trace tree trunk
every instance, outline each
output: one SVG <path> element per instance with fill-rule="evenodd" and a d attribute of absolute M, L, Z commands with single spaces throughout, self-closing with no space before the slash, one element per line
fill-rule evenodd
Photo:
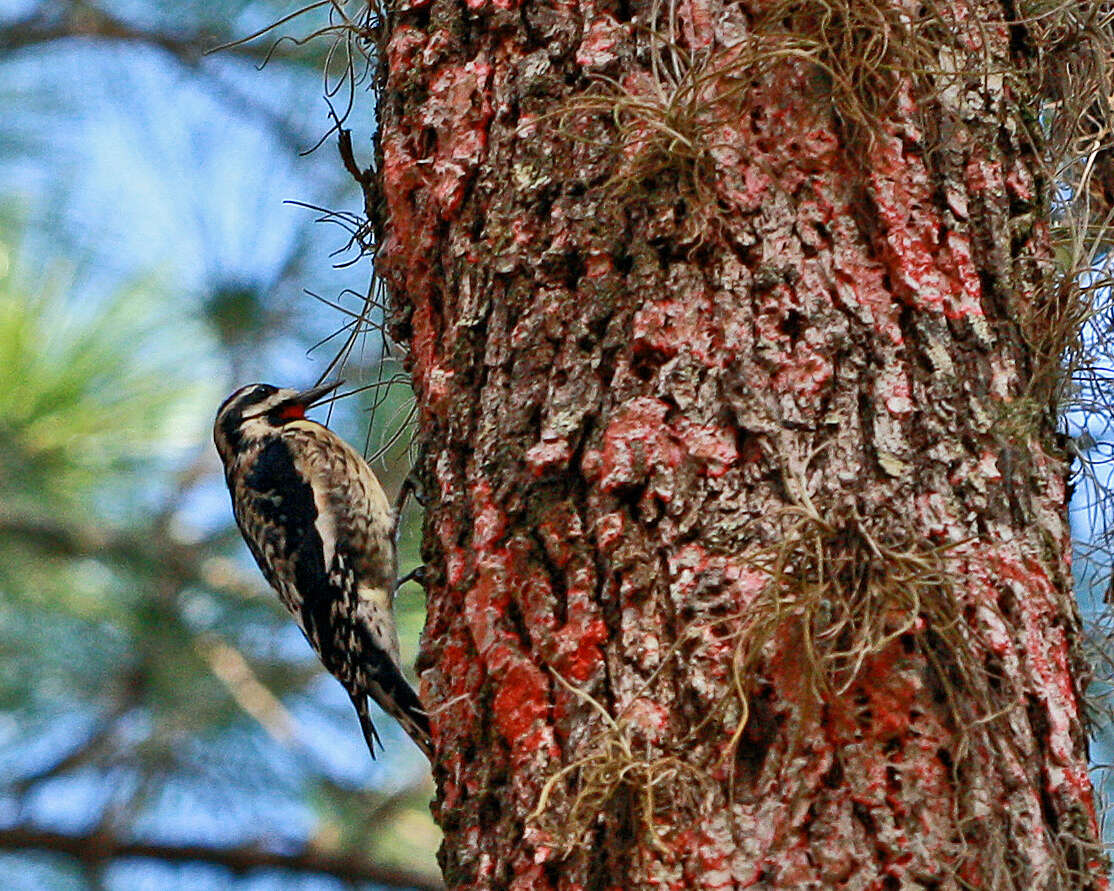
<path fill-rule="evenodd" d="M 1050 189 L 1033 126 L 1039 34 L 1005 23 L 1009 4 L 795 3 L 401 1 L 392 13 L 380 114 L 386 234 L 377 262 L 392 291 L 394 335 L 408 343 L 424 448 L 429 613 L 420 671 L 438 742 L 436 815 L 446 834 L 440 858 L 449 888 L 1105 888 L 1081 713 L 1082 666 L 1065 515 L 1067 463 L 1055 436 L 1059 354 L 1078 326 L 1078 302 L 1055 287 L 1048 219 Z"/>

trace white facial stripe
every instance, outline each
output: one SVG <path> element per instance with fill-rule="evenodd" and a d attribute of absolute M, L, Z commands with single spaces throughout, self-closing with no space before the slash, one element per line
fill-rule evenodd
<path fill-rule="evenodd" d="M 280 390 L 265 399 L 246 408 L 242 417 L 242 421 L 248 421 L 265 415 L 295 395 L 295 391 L 289 390 Z"/>

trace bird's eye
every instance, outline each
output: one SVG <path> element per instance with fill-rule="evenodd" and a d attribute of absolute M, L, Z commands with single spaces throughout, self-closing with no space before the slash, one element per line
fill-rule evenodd
<path fill-rule="evenodd" d="M 275 387 L 265 384 L 259 384 L 254 387 L 247 393 L 242 401 L 243 405 L 256 405 L 262 402 L 277 391 Z"/>

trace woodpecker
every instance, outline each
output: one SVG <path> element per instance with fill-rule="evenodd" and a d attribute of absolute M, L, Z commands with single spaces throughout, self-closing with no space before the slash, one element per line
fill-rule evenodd
<path fill-rule="evenodd" d="M 374 473 L 358 453 L 326 427 L 305 417 L 306 411 L 339 386 L 339 382 L 300 391 L 256 383 L 237 390 L 220 405 L 214 426 L 214 439 L 224 467 L 237 524 L 261 570 L 329 672 L 339 680 L 351 698 L 372 758 L 381 742 L 369 715 L 368 696 L 397 720 L 427 756 L 433 758 L 429 722 L 418 696 L 401 673 L 398 640 L 391 604 L 397 575 L 392 510 Z"/>

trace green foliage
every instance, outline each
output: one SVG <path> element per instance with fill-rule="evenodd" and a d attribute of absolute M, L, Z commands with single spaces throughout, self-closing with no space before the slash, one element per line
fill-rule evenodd
<path fill-rule="evenodd" d="M 6 422 L 0 433 L 0 473 L 18 500 L 49 498 L 54 503 L 75 506 L 111 486 L 117 473 L 141 471 L 176 446 L 199 440 L 201 405 L 212 402 L 216 389 L 200 385 L 208 343 L 202 328 L 186 320 L 167 318 L 166 309 L 156 304 L 154 286 L 139 284 L 98 301 L 96 306 L 81 306 L 70 294 L 75 282 L 74 274 L 58 268 L 33 279 L 17 275 L 11 247 L 0 245 L 0 410 Z M 175 330 L 175 338 L 166 338 L 166 330 Z"/>
<path fill-rule="evenodd" d="M 123 533 L 106 526 L 102 503 L 112 500 L 117 516 L 135 512 L 119 506 L 146 498 L 144 480 L 159 480 L 158 463 L 200 433 L 198 407 L 212 395 L 186 379 L 184 358 L 194 344 L 194 369 L 206 348 L 200 329 L 177 325 L 186 336 L 169 350 L 159 329 L 164 320 L 150 287 L 136 286 L 105 297 L 92 306 L 79 304 L 72 293 L 79 276 L 58 271 L 35 277 L 18 275 L 10 246 L 0 245 L 0 409 L 6 421 L 0 432 L 0 582 L 4 623 L 0 633 L 0 695 L 9 708 L 55 713 L 75 709 L 112 710 L 147 652 L 159 652 L 169 642 L 156 637 L 139 646 L 139 635 L 172 627 L 152 614 L 159 602 L 150 598 L 151 566 L 142 559 L 142 530 L 125 540 Z"/>

